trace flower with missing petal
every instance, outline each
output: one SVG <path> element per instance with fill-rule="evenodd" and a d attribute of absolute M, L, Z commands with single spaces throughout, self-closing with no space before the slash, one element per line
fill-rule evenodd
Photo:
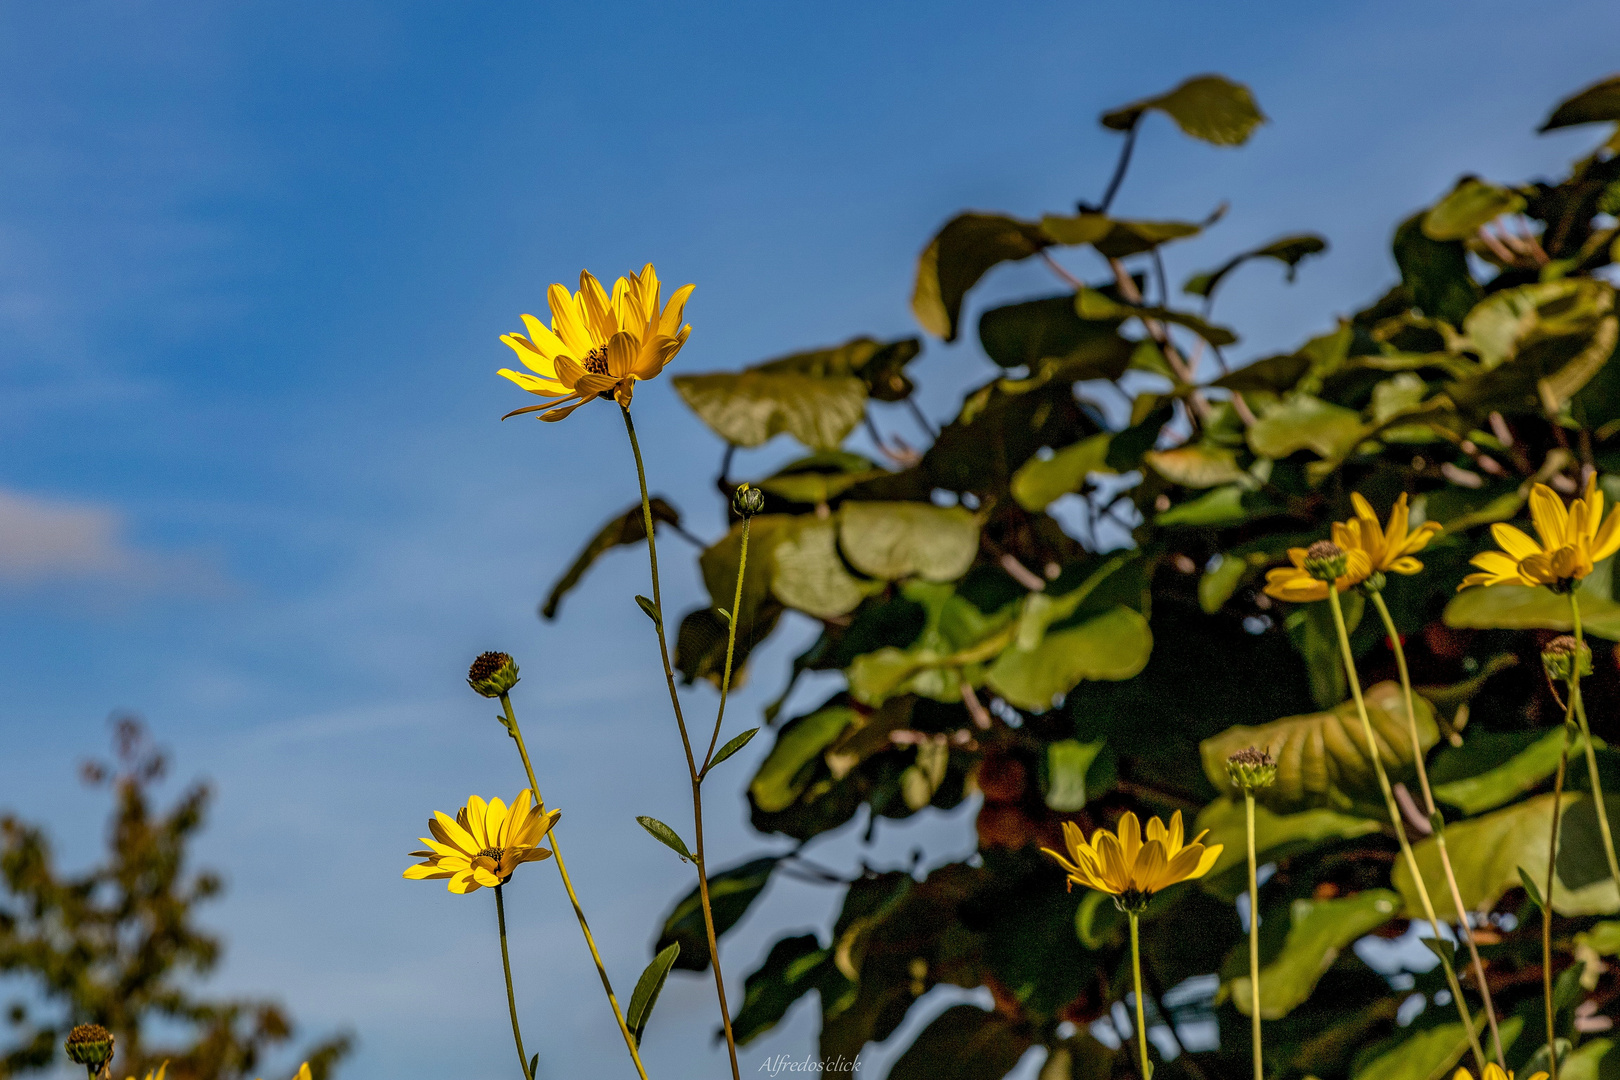
<path fill-rule="evenodd" d="M 419 838 L 428 849 L 410 853 L 426 861 L 407 867 L 402 876 L 411 880 L 448 879 L 448 891 L 460 894 L 504 884 L 521 863 L 549 858 L 551 850 L 538 846 L 559 818 L 560 810 L 547 811 L 535 802 L 531 789 L 524 789 L 509 807 L 498 798 L 486 802 L 475 794 L 453 819 L 440 811 L 428 822 L 432 837 Z"/>
<path fill-rule="evenodd" d="M 1503 550 L 1481 552 L 1470 561 L 1482 572 L 1468 575 L 1459 586 L 1511 584 L 1544 585 L 1562 593 L 1592 572 L 1595 564 L 1620 550 L 1620 515 L 1611 512 L 1604 520 L 1604 494 L 1597 488 L 1595 474 L 1588 479 L 1582 498 L 1575 499 L 1567 509 L 1557 494 L 1547 485 L 1535 484 L 1529 498 L 1531 518 L 1540 543 L 1515 527 L 1500 523 L 1492 525 L 1492 536 Z"/>
<path fill-rule="evenodd" d="M 1422 571 L 1422 563 L 1413 556 L 1424 548 L 1441 527 L 1432 521 L 1410 530 L 1407 495 L 1403 492 L 1394 503 L 1387 526 L 1381 526 L 1371 504 L 1357 492 L 1351 495 L 1355 516 L 1350 520 L 1331 524 L 1332 542 L 1346 553 L 1346 570 L 1336 579 L 1335 586 L 1341 593 L 1372 578 L 1374 589 L 1382 579 L 1376 576 L 1392 572 L 1407 576 Z M 1287 551 L 1292 566 L 1268 571 L 1265 592 L 1274 598 L 1299 603 L 1319 601 L 1327 598 L 1327 583 L 1313 577 L 1306 565 L 1307 549 L 1295 548 Z"/>
<path fill-rule="evenodd" d="M 661 306 L 661 286 L 650 262 L 639 275 L 618 278 L 610 296 L 589 271 L 581 271 L 579 292 L 572 293 L 562 284 L 553 284 L 547 294 L 553 322 L 549 328 L 533 315 L 522 315 L 528 334 L 506 334 L 500 339 L 512 348 L 529 373 L 500 368 L 499 374 L 532 393 L 547 399 L 546 403 L 513 410 L 508 416 L 544 410 L 541 420 L 560 421 L 579 406 L 598 397 L 611 396 L 628 409 L 636 382 L 654 379 L 681 348 L 692 330 L 682 322 L 685 304 L 695 285 L 685 285 Z"/>
<path fill-rule="evenodd" d="M 1185 844 L 1181 813 L 1176 811 L 1168 828 L 1157 816 L 1147 822 L 1145 841 L 1137 816 L 1127 811 L 1119 821 L 1117 833 L 1098 828 L 1087 843 L 1080 828 L 1070 821 L 1062 824 L 1067 855 L 1043 848 L 1067 872 L 1069 885 L 1077 884 L 1113 895 L 1126 910 L 1139 910 L 1153 894 L 1179 882 L 1203 877 L 1213 866 L 1224 848 L 1219 843 L 1206 848 L 1201 842 L 1208 829 Z"/>

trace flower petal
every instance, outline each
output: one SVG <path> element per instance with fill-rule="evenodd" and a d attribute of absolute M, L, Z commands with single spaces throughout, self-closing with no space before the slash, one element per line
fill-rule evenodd
<path fill-rule="evenodd" d="M 1530 512 L 1533 524 L 1542 542 L 1542 549 L 1551 549 L 1565 545 L 1568 541 L 1569 515 L 1562 501 L 1549 486 L 1537 483 L 1533 486 L 1529 499 Z"/>
<path fill-rule="evenodd" d="M 1542 545 L 1538 544 L 1527 535 L 1513 526 L 1498 523 L 1491 526 L 1492 537 L 1503 550 L 1515 560 L 1521 560 L 1542 551 Z"/>

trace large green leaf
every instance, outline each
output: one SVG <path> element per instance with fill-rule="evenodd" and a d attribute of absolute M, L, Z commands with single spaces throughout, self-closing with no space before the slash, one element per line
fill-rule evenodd
<path fill-rule="evenodd" d="M 1144 456 L 1145 463 L 1156 472 L 1171 482 L 1188 488 L 1210 488 L 1223 484 L 1256 482 L 1237 463 L 1235 450 L 1206 441 L 1200 441 L 1161 451 L 1149 451 Z"/>
<path fill-rule="evenodd" d="M 867 394 L 865 382 L 853 376 L 818 377 L 794 372 L 749 371 L 676 376 L 672 383 L 685 402 L 717 435 L 736 446 L 755 447 L 784 432 L 812 449 L 836 449 L 864 415 Z"/>
<path fill-rule="evenodd" d="M 1460 1020 L 1414 1030 L 1391 1044 L 1376 1049 L 1353 1075 L 1353 1080 L 1445 1080 L 1470 1048 L 1468 1034 Z M 1523 1017 L 1514 1016 L 1507 1019 L 1500 1026 L 1504 1044 L 1509 1046 L 1523 1025 Z M 1475 1016 L 1476 1036 L 1482 1032 L 1487 1018 L 1481 1013 Z"/>
<path fill-rule="evenodd" d="M 1359 837 L 1380 831 L 1382 825 L 1378 820 L 1343 814 L 1322 807 L 1289 814 L 1277 814 L 1263 804 L 1255 807 L 1256 855 L 1260 862 L 1274 861 L 1328 842 Z M 1223 844 L 1222 854 L 1201 883 L 1212 892 L 1230 899 L 1247 889 L 1245 862 L 1247 846 L 1245 806 L 1241 800 L 1222 798 L 1206 806 L 1197 816 L 1194 833 L 1208 830 L 1205 845 Z M 1223 790 L 1231 790 L 1228 782 Z"/>
<path fill-rule="evenodd" d="M 967 571 L 977 553 L 979 542 L 979 519 L 962 507 L 943 508 L 920 502 L 870 502 L 852 501 L 844 503 L 839 516 L 839 538 L 844 553 L 856 569 L 875 578 L 894 580 L 915 576 L 934 582 L 954 581 Z"/>
<path fill-rule="evenodd" d="M 931 1022 L 895 1063 L 888 1074 L 889 1080 L 998 1080 L 1012 1070 L 1032 1043 L 1025 1027 L 998 1012 L 985 1010 L 973 1005 L 960 1004 L 948 1008 Z"/>
<path fill-rule="evenodd" d="M 646 540 L 645 520 L 642 506 L 638 503 L 608 521 L 586 545 L 570 566 L 554 583 L 541 609 L 541 616 L 548 620 L 555 618 L 561 599 L 577 585 L 591 565 L 605 553 L 615 547 L 642 543 Z M 680 512 L 661 497 L 654 496 L 649 502 L 655 529 L 660 522 L 680 529 Z"/>
<path fill-rule="evenodd" d="M 868 591 L 846 570 L 837 550 L 838 528 L 832 520 L 806 514 L 794 518 L 776 531 L 773 545 L 764 553 L 770 560 L 770 588 L 773 595 L 785 605 L 818 618 L 835 618 L 854 611 Z"/>
<path fill-rule="evenodd" d="M 1614 308 L 1613 290 L 1603 282 L 1587 279 L 1566 279 L 1524 285 L 1495 292 L 1475 306 L 1462 322 L 1468 343 L 1479 358 L 1480 368 L 1491 371 L 1514 357 L 1523 345 L 1542 338 L 1589 334 L 1595 330 L 1602 317 Z"/>
<path fill-rule="evenodd" d="M 1605 1069 L 1605 1060 L 1616 1044 L 1613 1039 L 1597 1038 L 1585 1042 L 1566 1059 L 1561 1060 L 1559 1067 L 1559 1080 L 1602 1080 L 1603 1074 L 1612 1071 L 1612 1065 Z"/>
<path fill-rule="evenodd" d="M 1033 374 L 1045 361 L 1062 364 L 1065 377 L 1078 380 L 1103 378 L 1114 379 L 1125 373 L 1134 345 L 1119 336 L 1115 322 L 1082 320 L 1075 311 L 1072 293 L 1000 307 L 983 313 L 979 322 L 979 336 L 986 355 L 1003 367 L 1027 366 Z"/>
<path fill-rule="evenodd" d="M 857 376 L 865 382 L 870 395 L 881 400 L 900 400 L 910 393 L 912 386 L 902 369 L 921 352 L 921 342 L 914 337 L 882 342 L 862 335 L 835 347 L 805 351 L 764 362 L 747 369 L 767 374 L 800 374 L 818 378 Z"/>
<path fill-rule="evenodd" d="M 1218 75 L 1210 74 L 1190 78 L 1165 94 L 1143 99 L 1104 114 L 1100 119 L 1103 126 L 1116 130 L 1128 130 L 1135 127 L 1144 111 L 1157 110 L 1166 114 L 1189 136 L 1220 146 L 1237 146 L 1246 142 L 1255 128 L 1266 120 L 1247 87 Z"/>
<path fill-rule="evenodd" d="M 1088 800 L 1087 775 L 1096 759 L 1106 746 L 1106 742 L 1101 740 L 1083 743 L 1074 739 L 1065 739 L 1049 743 L 1046 749 L 1046 767 L 1044 771 L 1044 801 L 1049 808 L 1062 813 L 1071 813 L 1082 809 Z"/>
<path fill-rule="evenodd" d="M 998 654 L 1012 640 L 1013 605 L 988 615 L 949 586 L 914 580 L 902 584 L 901 595 L 925 607 L 925 626 L 908 647 L 886 646 L 855 657 L 845 670 L 853 698 L 866 705 L 877 706 L 899 694 L 909 692 L 944 702 L 959 702 L 964 667 L 970 681 L 977 686 L 979 665 Z"/>
<path fill-rule="evenodd" d="M 789 463 L 754 485 L 767 493 L 793 502 L 813 505 L 830 501 L 856 485 L 888 474 L 860 455 L 839 451 L 816 453 Z"/>
<path fill-rule="evenodd" d="M 1294 281 L 1299 263 L 1308 257 L 1326 251 L 1326 240 L 1314 233 L 1288 236 L 1234 256 L 1215 270 L 1199 273 L 1188 279 L 1183 286 L 1183 293 L 1211 298 L 1224 278 L 1244 263 L 1259 258 L 1268 258 L 1283 263 L 1286 268 L 1286 277 L 1290 284 Z"/>
<path fill-rule="evenodd" d="M 1451 192 L 1424 215 L 1421 228 L 1427 238 L 1438 241 L 1466 240 L 1474 236 L 1478 229 L 1505 214 L 1517 213 L 1526 206 L 1524 197 L 1517 192 L 1471 177 L 1462 180 Z"/>
<path fill-rule="evenodd" d="M 1002 261 L 1016 261 L 1035 254 L 1052 243 L 1037 225 L 1001 215 L 965 212 L 949 220 L 920 255 L 912 300 L 912 310 L 924 329 L 948 341 L 955 339 L 959 330 L 958 321 L 966 293 L 993 267 Z"/>
<path fill-rule="evenodd" d="M 1372 889 L 1341 899 L 1316 900 L 1304 898 L 1295 899 L 1289 909 L 1290 924 L 1281 953 L 1260 970 L 1260 1016 L 1267 1020 L 1279 1020 L 1308 999 L 1321 978 L 1346 946 L 1395 917 L 1398 897 L 1386 889 Z M 1253 1015 L 1251 980 L 1245 975 L 1231 981 L 1230 996 L 1239 1013 Z"/>
<path fill-rule="evenodd" d="M 1033 512 L 1041 511 L 1053 501 L 1065 494 L 1078 491 L 1091 472 L 1110 473 L 1114 471 L 1106 465 L 1112 433 L 1100 433 L 1080 440 L 1058 450 L 1048 458 L 1035 457 L 1024 463 L 1014 474 L 1010 485 L 1013 496 L 1020 506 Z"/>
<path fill-rule="evenodd" d="M 1134 609 L 1118 606 L 1079 625 L 1067 629 L 1047 632 L 1031 649 L 1015 644 L 1002 652 L 985 674 L 985 683 L 1013 705 L 1040 713 L 1052 708 L 1057 697 L 1068 692 L 1083 679 L 1114 680 L 1129 679 L 1142 670 L 1152 649 L 1152 635 L 1146 619 Z"/>
<path fill-rule="evenodd" d="M 784 938 L 775 942 L 762 965 L 746 978 L 744 999 L 732 1022 L 734 1037 L 741 1046 L 774 1028 L 796 1001 L 811 990 L 820 990 L 823 995 L 837 994 L 849 983 L 832 963 L 831 950 L 821 948 L 815 935 L 809 934 Z"/>
<path fill-rule="evenodd" d="M 1560 128 L 1595 122 L 1620 121 L 1620 74 L 1599 81 L 1560 103 L 1538 130 L 1544 132 Z"/>
<path fill-rule="evenodd" d="M 1614 315 L 1604 315 L 1589 332 L 1540 338 L 1525 344 L 1511 360 L 1494 369 L 1447 385 L 1447 394 L 1460 409 L 1477 413 L 1493 410 L 1541 413 L 1550 408 L 1558 410 L 1599 372 L 1614 353 L 1620 327 Z"/>
<path fill-rule="evenodd" d="M 1362 439 L 1364 430 L 1359 413 L 1308 394 L 1296 393 L 1286 397 L 1266 409 L 1247 433 L 1247 441 L 1254 454 L 1280 460 L 1300 450 L 1310 450 L 1322 458 L 1331 460 L 1343 457 Z"/>
<path fill-rule="evenodd" d="M 1071 217 L 1048 215 L 1041 219 L 1042 232 L 1056 243 L 1068 245 L 1091 245 L 1106 258 L 1124 258 L 1145 252 L 1167 242 L 1195 235 L 1203 228 L 1189 222 L 1126 220 L 1111 218 L 1099 213 L 1083 212 Z M 1090 316 L 1082 314 L 1083 318 L 1113 319 L 1109 315 Z"/>
<path fill-rule="evenodd" d="M 750 785 L 749 792 L 756 806 L 767 812 L 779 812 L 792 805 L 809 782 L 812 772 L 811 765 L 859 716 L 854 710 L 844 706 L 829 706 L 793 720 L 784 726 L 771 750 L 763 761 Z"/>
<path fill-rule="evenodd" d="M 1459 240 L 1444 241 L 1432 239 L 1423 232 L 1424 213 L 1408 218 L 1397 230 L 1393 244 L 1394 255 L 1404 282 L 1416 307 L 1426 316 L 1459 326 L 1480 297 L 1480 288 L 1469 273 L 1466 248 Z"/>
<path fill-rule="evenodd" d="M 1114 299 L 1099 291 L 1082 287 L 1077 293 L 1075 303 L 1077 312 L 1082 319 L 1099 320 L 1134 318 L 1173 323 L 1184 327 L 1218 348 L 1236 343 L 1238 338 L 1230 329 L 1209 323 L 1197 315 L 1160 306 L 1149 306 L 1130 304 Z"/>
<path fill-rule="evenodd" d="M 1530 790 L 1555 771 L 1564 747 L 1565 734 L 1561 726 L 1547 732 L 1503 761 L 1498 753 L 1487 757 L 1494 765 L 1477 773 L 1434 784 L 1433 793 L 1436 801 L 1456 808 L 1471 816 L 1502 805 Z M 1583 741 L 1577 734 L 1568 750 L 1573 758 L 1582 754 Z M 1491 734 L 1477 735 L 1470 734 L 1469 741 L 1492 738 Z"/>
<path fill-rule="evenodd" d="M 1448 626 L 1471 629 L 1536 629 L 1572 632 L 1573 623 L 1568 596 L 1554 594 L 1546 588 L 1517 585 L 1498 585 L 1465 589 L 1448 602 L 1442 617 Z M 1613 557 L 1597 564 L 1592 573 L 1580 582 L 1575 592 L 1580 604 L 1584 632 L 1620 642 L 1620 605 L 1612 597 Z"/>
<path fill-rule="evenodd" d="M 1553 797 L 1549 792 L 1478 817 L 1447 824 L 1445 836 L 1463 903 L 1471 910 L 1486 911 L 1510 890 L 1521 887 L 1520 869 L 1540 884 L 1546 881 Z M 1605 876 L 1576 890 L 1565 886 L 1560 875 L 1555 881 L 1551 907 L 1560 914 L 1573 916 L 1614 912 L 1616 905 L 1615 885 Z M 1449 890 L 1433 835 L 1414 845 L 1414 854 L 1431 898 L 1446 897 Z M 1397 862 L 1391 882 L 1403 898 L 1405 916 L 1422 917 L 1422 907 L 1414 881 L 1403 860 Z M 1567 824 L 1570 807 L 1581 800 L 1580 795 L 1566 793 L 1561 800 Z M 1570 841 L 1567 832 L 1561 839 L 1561 851 Z"/>
<path fill-rule="evenodd" d="M 717 938 L 735 925 L 764 890 L 781 857 L 771 856 L 757 859 L 714 873 L 708 879 L 710 903 Z M 674 908 L 666 919 L 655 947 L 660 953 L 672 944 L 681 945 L 673 966 L 686 970 L 703 971 L 709 967 L 710 954 L 699 891 L 695 886 Z"/>
<path fill-rule="evenodd" d="M 762 605 L 770 602 L 770 582 L 774 560 L 773 553 L 778 538 L 799 529 L 800 520 L 797 516 L 781 514 L 759 514 L 750 523 L 748 564 L 743 583 L 742 599 L 733 615 L 737 616 L 739 627 L 748 625 Z M 739 521 L 731 527 L 727 535 L 704 551 L 699 558 L 699 566 L 713 607 L 730 610 L 736 597 L 735 591 L 741 558 L 742 527 Z"/>
<path fill-rule="evenodd" d="M 1345 811 L 1363 807 L 1374 813 L 1383 803 L 1358 711 L 1352 700 L 1327 711 L 1283 718 L 1260 726 L 1235 726 L 1199 744 L 1205 774 L 1219 791 L 1227 789 L 1226 761 L 1231 754 L 1250 745 L 1269 751 L 1278 763 L 1277 782 L 1258 795 L 1270 808 L 1285 813 L 1314 807 L 1327 807 Z M 1400 685 L 1386 680 L 1367 688 L 1364 695 L 1379 754 L 1386 769 L 1398 778 L 1413 771 L 1412 750 Z M 1420 695 L 1415 701 L 1420 742 L 1426 750 L 1438 740 L 1438 731 L 1429 704 Z"/>

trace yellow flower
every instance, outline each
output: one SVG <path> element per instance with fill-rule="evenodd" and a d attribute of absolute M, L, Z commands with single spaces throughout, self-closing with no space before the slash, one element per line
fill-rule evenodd
<path fill-rule="evenodd" d="M 591 273 L 582 270 L 579 291 L 573 294 L 562 284 L 551 285 L 547 297 L 553 320 L 550 329 L 530 314 L 521 316 L 530 334 L 506 334 L 501 337 L 533 375 L 504 368 L 498 372 L 524 389 L 552 401 L 515 410 L 507 416 L 545 410 L 541 420 L 559 421 L 585 402 L 612 394 L 624 408 L 631 404 L 635 381 L 654 379 L 686 342 L 692 327 L 681 324 L 685 303 L 695 286 L 687 284 L 660 308 L 660 283 L 650 262 L 638 276 L 618 278 L 610 297 Z"/>
<path fill-rule="evenodd" d="M 1504 1069 L 1494 1062 L 1486 1062 L 1482 1076 L 1484 1080 L 1513 1080 L 1514 1073 Z M 1474 1080 L 1467 1068 L 1459 1068 L 1454 1074 L 1452 1080 Z M 1547 1080 L 1548 1073 L 1544 1071 L 1538 1071 L 1530 1076 L 1527 1080 Z"/>
<path fill-rule="evenodd" d="M 1509 584 L 1546 585 L 1560 591 L 1591 573 L 1595 564 L 1620 550 L 1620 517 L 1611 512 L 1603 521 L 1604 495 L 1596 486 L 1596 475 L 1589 476 L 1583 498 L 1575 499 L 1567 510 L 1554 490 L 1543 484 L 1534 484 L 1529 499 L 1531 518 L 1541 542 L 1537 542 L 1518 529 L 1500 522 L 1492 526 L 1492 536 L 1503 550 L 1481 552 L 1470 561 L 1483 572 L 1468 575 L 1459 586 Z"/>
<path fill-rule="evenodd" d="M 166 1074 L 167 1060 L 155 1071 L 149 1071 L 144 1080 L 165 1080 Z M 309 1065 L 305 1062 L 291 1080 L 312 1080 L 312 1075 Z M 136 1080 L 132 1075 L 128 1080 Z"/>
<path fill-rule="evenodd" d="M 1099 827 L 1087 844 L 1079 827 L 1068 821 L 1062 825 L 1069 858 L 1050 849 L 1042 849 L 1066 870 L 1071 888 L 1075 883 L 1123 898 L 1127 905 L 1144 903 L 1153 894 L 1179 882 L 1203 877 L 1213 866 L 1224 848 L 1221 844 L 1206 847 L 1200 842 L 1208 829 L 1184 845 L 1181 813 L 1176 811 L 1168 829 L 1158 817 L 1149 819 L 1144 842 L 1138 818 L 1130 811 L 1122 816 L 1116 834 Z"/>
<path fill-rule="evenodd" d="M 561 814 L 558 810 L 545 811 L 534 803 L 532 791 L 524 788 L 509 808 L 497 797 L 487 803 L 475 794 L 453 819 L 440 811 L 428 822 L 432 837 L 419 838 L 429 849 L 410 853 L 426 861 L 406 868 L 403 877 L 415 880 L 448 878 L 448 891 L 461 894 L 505 883 L 520 863 L 548 858 L 552 851 L 538 846 Z"/>
<path fill-rule="evenodd" d="M 1334 582 L 1340 593 L 1361 583 L 1376 573 L 1416 574 L 1422 570 L 1422 563 L 1412 556 L 1422 550 L 1441 528 L 1437 523 L 1427 522 L 1412 531 L 1408 529 L 1409 513 L 1406 493 L 1402 493 L 1396 501 L 1386 527 L 1381 527 L 1372 506 L 1358 493 L 1351 493 L 1356 516 L 1347 522 L 1334 522 L 1331 527 L 1332 541 L 1347 553 L 1346 572 Z M 1292 567 L 1278 568 L 1268 571 L 1265 592 L 1274 598 L 1297 603 L 1319 601 L 1327 598 L 1327 583 L 1312 577 L 1305 567 L 1306 548 L 1294 548 L 1287 551 Z"/>

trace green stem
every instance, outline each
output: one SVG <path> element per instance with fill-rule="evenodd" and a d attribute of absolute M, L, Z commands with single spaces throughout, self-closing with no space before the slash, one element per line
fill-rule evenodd
<path fill-rule="evenodd" d="M 519 1056 L 521 1069 L 525 1080 L 533 1080 L 523 1042 L 515 1002 L 515 997 L 509 959 L 503 895 L 501 885 L 496 885 L 494 889 L 497 906 L 498 924 L 504 975 L 514 1038 Z"/>
<path fill-rule="evenodd" d="M 636 1039 L 629 1029 L 615 994 L 583 909 L 571 881 L 560 847 L 555 828 L 550 834 L 550 842 L 555 862 L 619 1028 L 627 1046 L 640 1080 L 647 1080 L 647 1074 L 641 1061 Z M 543 807 L 544 803 L 517 719 L 508 694 L 502 693 L 500 697 L 508 730 L 516 744 L 536 801 Z"/>
<path fill-rule="evenodd" d="M 629 408 L 620 407 L 636 465 L 650 562 L 654 607 L 658 614 L 655 624 L 667 686 L 688 766 L 692 792 L 695 839 L 694 861 L 697 869 L 701 905 L 733 1080 L 740 1080 L 740 1072 L 721 968 L 707 879 L 701 796 L 702 777 L 696 762 L 682 712 L 668 646 L 663 617 L 654 525 L 652 516 L 643 460 Z"/>
<path fill-rule="evenodd" d="M 1483 965 L 1472 931 L 1469 914 L 1462 898 L 1445 839 L 1444 830 L 1440 829 L 1434 833 L 1441 863 L 1457 916 L 1459 932 L 1466 944 L 1485 1011 L 1497 1060 L 1505 1069 L 1506 1061 L 1496 1015 Z M 1426 812 L 1432 821 L 1437 813 L 1426 768 L 1425 756 L 1417 726 L 1412 687 L 1408 666 L 1400 636 L 1381 593 L 1373 590 L 1370 595 L 1383 623 L 1396 661 L 1403 692 L 1409 734 Z"/>
<path fill-rule="evenodd" d="M 1558 1066 L 1556 1054 L 1556 1042 L 1551 940 L 1552 936 L 1552 906 L 1561 820 L 1562 798 L 1567 766 L 1571 732 L 1574 726 L 1571 720 L 1574 698 L 1572 690 L 1564 721 L 1564 739 L 1555 779 L 1549 849 L 1549 863 L 1542 906 L 1542 946 L 1544 998 L 1550 1080 L 1558 1080 Z M 1577 682 L 1579 677 L 1578 668 L 1571 672 L 1571 684 Z M 1571 656 L 1572 666 L 1577 657 Z"/>
<path fill-rule="evenodd" d="M 730 611 L 727 649 L 719 702 L 714 728 L 699 776 L 700 781 L 706 775 L 711 763 L 721 729 L 729 693 L 740 609 L 749 544 L 751 516 L 743 516 L 739 561 L 733 604 Z"/>
<path fill-rule="evenodd" d="M 1439 924 L 1424 880 L 1407 837 L 1400 811 L 1385 770 L 1364 700 L 1337 590 L 1330 582 L 1328 595 L 1349 683 L 1362 725 L 1368 752 L 1402 853 L 1420 899 L 1426 918 L 1437 941 Z M 1475 1058 L 1479 1073 L 1483 1075 L 1486 1060 L 1469 1010 L 1451 962 L 1441 955 L 1441 963 Z"/>
<path fill-rule="evenodd" d="M 1572 588 L 1569 594 L 1574 633 L 1578 648 L 1571 660 L 1573 676 L 1569 683 L 1571 702 L 1580 727 L 1600 832 L 1611 877 L 1620 889 L 1620 864 L 1617 860 L 1593 742 L 1586 714 L 1579 678 L 1579 657 L 1583 649 L 1583 630 L 1577 593 Z"/>
<path fill-rule="evenodd" d="M 1251 987 L 1251 1012 L 1254 1080 L 1264 1080 L 1262 1050 L 1262 1025 L 1260 1005 L 1260 986 L 1259 905 L 1257 871 L 1255 817 L 1255 800 L 1251 790 L 1245 789 L 1249 899 L 1249 956 Z"/>
<path fill-rule="evenodd" d="M 1145 1018 L 1143 983 L 1141 969 L 1139 935 L 1139 914 L 1134 911 L 1128 911 L 1129 920 L 1135 997 L 1136 1031 L 1139 1048 L 1141 1067 L 1141 1077 L 1145 1080 L 1151 1080 L 1152 1067 L 1149 1059 Z"/>

